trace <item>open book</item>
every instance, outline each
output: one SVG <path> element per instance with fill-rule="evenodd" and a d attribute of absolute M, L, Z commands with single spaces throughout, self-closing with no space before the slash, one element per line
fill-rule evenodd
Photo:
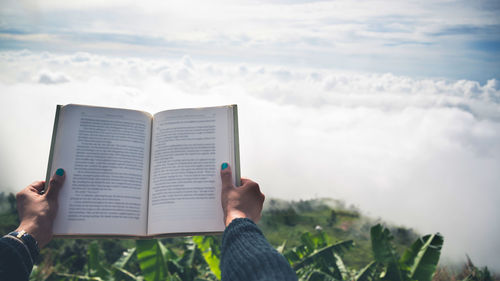
<path fill-rule="evenodd" d="M 231 165 L 235 184 L 240 184 L 237 111 L 237 105 L 202 108 L 167 110 L 152 115 L 146 112 L 124 109 L 71 105 L 57 106 L 46 182 L 58 167 L 66 170 L 66 179 L 59 195 L 59 208 L 53 229 L 55 236 L 103 236 L 148 237 L 222 232 L 224 228 L 223 216 L 220 199 L 221 181 L 219 172 L 221 163 L 226 162 Z"/>

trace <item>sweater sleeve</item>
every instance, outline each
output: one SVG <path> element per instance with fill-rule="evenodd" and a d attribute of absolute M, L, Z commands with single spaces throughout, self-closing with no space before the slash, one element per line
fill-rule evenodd
<path fill-rule="evenodd" d="M 4 238 L 0 238 L 0 280 L 28 280 L 30 274 L 33 266 L 28 250 L 25 245 L 20 242 L 7 237 L 2 237 Z"/>
<path fill-rule="evenodd" d="M 286 259 L 271 246 L 255 223 L 248 219 L 234 219 L 224 232 L 222 240 L 221 259 L 220 267 L 223 281 L 232 280 L 250 281 L 265 280 L 297 280 L 295 273 Z"/>

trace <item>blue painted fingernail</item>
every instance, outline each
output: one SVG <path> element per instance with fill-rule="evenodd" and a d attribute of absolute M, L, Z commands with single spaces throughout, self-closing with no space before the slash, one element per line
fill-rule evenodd
<path fill-rule="evenodd" d="M 61 168 L 60 168 L 56 170 L 56 175 L 61 176 L 65 175 L 64 174 L 64 170 Z"/>
<path fill-rule="evenodd" d="M 222 162 L 221 169 L 223 170 L 227 168 L 228 166 L 228 164 L 224 162 L 223 164 Z"/>

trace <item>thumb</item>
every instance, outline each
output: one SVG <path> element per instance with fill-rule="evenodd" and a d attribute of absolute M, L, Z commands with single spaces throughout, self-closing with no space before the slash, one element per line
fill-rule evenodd
<path fill-rule="evenodd" d="M 227 164 L 229 163 L 224 162 L 221 166 L 221 172 L 222 188 L 224 189 L 233 188 L 232 175 L 231 167 Z"/>
<path fill-rule="evenodd" d="M 61 168 L 59 168 L 51 178 L 48 185 L 46 193 L 46 196 L 51 199 L 57 199 L 59 192 L 59 191 L 62 187 L 65 179 L 65 171 Z"/>

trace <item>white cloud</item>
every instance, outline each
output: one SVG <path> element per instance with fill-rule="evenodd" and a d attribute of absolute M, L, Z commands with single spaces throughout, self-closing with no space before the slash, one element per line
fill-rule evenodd
<path fill-rule="evenodd" d="M 500 98 L 499 81 L 492 79 L 485 83 L 467 80 L 417 79 L 388 73 L 384 74 L 352 72 L 265 65 L 201 62 L 187 56 L 176 59 L 149 59 L 107 57 L 86 53 L 63 55 L 23 52 L 0 52 L 0 105 L 0 155 L 0 176 L 3 180 L 1 189 L 18 190 L 30 182 L 44 177 L 55 104 L 76 103 L 139 109 L 154 112 L 172 108 L 205 106 L 238 103 L 240 116 L 241 160 L 243 174 L 258 181 L 267 196 L 291 199 L 329 196 L 343 199 L 358 206 L 372 215 L 419 229 L 423 232 L 442 232 L 445 237 L 445 251 L 448 256 L 462 258 L 468 252 L 475 262 L 500 270 L 498 237 L 500 233 L 496 215 L 500 213 L 498 188 L 500 164 Z M 41 76 L 37 69 L 44 69 L 54 82 L 56 77 L 72 77 L 65 83 L 45 85 L 32 78 Z"/>
<path fill-rule="evenodd" d="M 38 75 L 37 82 L 43 84 L 56 84 L 65 83 L 70 81 L 69 78 L 62 74 L 58 73 L 52 73 L 47 71 L 43 71 Z"/>
<path fill-rule="evenodd" d="M 41 6 L 37 1 L 4 1 L 5 9 L 0 10 L 0 16 L 3 20 L 0 32 L 0 38 L 15 48 L 31 48 L 72 52 L 84 50 L 103 53 L 138 54 L 145 56 L 181 55 L 187 52 L 198 58 L 221 58 L 238 62 L 268 62 L 381 72 L 392 72 L 423 76 L 438 76 L 486 80 L 498 76 L 498 60 L 493 51 L 477 48 L 477 44 L 498 42 L 500 21 L 497 16 L 499 7 L 492 0 L 479 3 L 468 1 L 391 1 L 373 0 L 352 2 L 348 0 L 332 1 L 174 1 L 162 2 L 149 0 L 143 1 L 47 1 Z"/>

